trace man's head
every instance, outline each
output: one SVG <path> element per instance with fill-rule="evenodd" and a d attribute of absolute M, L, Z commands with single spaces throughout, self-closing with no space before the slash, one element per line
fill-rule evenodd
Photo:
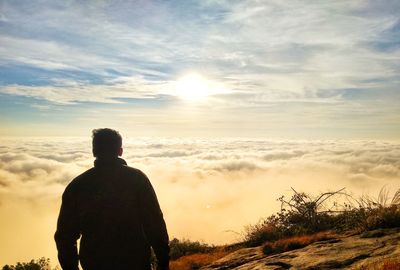
<path fill-rule="evenodd" d="M 118 131 L 112 129 L 106 128 L 99 129 L 94 129 L 92 132 L 93 141 L 92 139 L 92 148 L 93 156 L 97 158 L 114 158 L 122 155 L 123 150 L 122 149 L 122 138 Z"/>

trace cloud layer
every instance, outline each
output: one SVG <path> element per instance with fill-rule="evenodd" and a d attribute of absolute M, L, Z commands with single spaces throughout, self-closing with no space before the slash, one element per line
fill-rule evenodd
<path fill-rule="evenodd" d="M 397 189 L 400 183 L 400 145 L 394 142 L 372 141 L 279 141 L 257 140 L 220 140 L 144 139 L 126 139 L 124 149 L 124 157 L 130 165 L 143 170 L 150 178 L 157 192 L 168 226 L 171 237 L 187 238 L 201 240 L 212 243 L 224 243 L 234 241 L 239 236 L 231 231 L 242 232 L 244 226 L 276 211 L 279 206 L 275 199 L 281 195 L 289 193 L 290 187 L 315 194 L 321 191 L 333 190 L 345 187 L 356 195 L 367 194 L 375 195 L 386 184 L 388 188 Z M 31 138 L 29 139 L 2 139 L 0 146 L 0 216 L 2 222 L 2 243 L 0 250 L 3 255 L 3 264 L 45 255 L 55 258 L 55 248 L 52 240 L 61 194 L 66 184 L 83 171 L 92 166 L 89 140 L 78 138 Z M 16 255 L 17 247 L 21 251 Z"/>

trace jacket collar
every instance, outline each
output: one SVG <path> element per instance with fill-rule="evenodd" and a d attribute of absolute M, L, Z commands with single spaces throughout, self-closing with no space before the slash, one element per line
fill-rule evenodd
<path fill-rule="evenodd" d="M 117 157 L 113 158 L 96 158 L 96 160 L 94 162 L 94 166 L 97 167 L 104 167 L 122 165 L 127 165 L 126 161 L 124 159 Z"/>

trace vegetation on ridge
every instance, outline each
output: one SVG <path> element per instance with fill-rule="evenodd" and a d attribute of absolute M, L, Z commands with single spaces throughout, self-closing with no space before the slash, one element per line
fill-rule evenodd
<path fill-rule="evenodd" d="M 194 270 L 220 258 L 226 253 L 241 247 L 250 247 L 261 246 L 264 254 L 273 254 L 304 247 L 314 242 L 332 239 L 336 233 L 347 232 L 360 233 L 375 229 L 400 227 L 400 189 L 390 198 L 388 189 L 382 188 L 377 199 L 366 196 L 356 199 L 342 189 L 336 191 L 322 193 L 315 197 L 292 189 L 293 194 L 288 200 L 284 195 L 277 199 L 281 204 L 281 210 L 256 224 L 246 227 L 243 242 L 228 246 L 211 249 L 208 253 L 200 252 L 179 258 L 171 263 L 171 270 Z M 385 270 L 400 269 L 400 263 L 388 259 L 384 259 L 373 267 L 364 269 Z M 179 248 L 182 255 L 184 250 L 192 250 L 190 241 L 185 240 Z"/>
<path fill-rule="evenodd" d="M 244 244 L 249 247 L 259 246 L 267 242 L 271 243 L 278 240 L 296 236 L 301 236 L 308 235 L 324 231 L 331 231 L 338 232 L 351 231 L 358 233 L 380 228 L 391 228 L 400 226 L 400 189 L 390 199 L 388 190 L 382 188 L 377 199 L 365 196 L 361 198 L 357 199 L 347 193 L 342 189 L 332 192 L 323 193 L 318 196 L 314 197 L 304 193 L 293 190 L 293 195 L 287 200 L 284 195 L 277 199 L 281 204 L 281 210 L 277 213 L 270 216 L 256 224 L 247 227 L 244 239 Z"/>
<path fill-rule="evenodd" d="M 171 251 L 170 255 L 172 260 L 170 266 L 170 270 L 194 270 L 211 263 L 226 255 L 233 250 L 243 247 L 250 247 L 261 246 L 264 254 L 273 254 L 304 247 L 316 241 L 328 240 L 334 238 L 336 233 L 344 232 L 363 233 L 361 237 L 368 237 L 370 230 L 385 228 L 400 227 L 400 189 L 390 198 L 388 189 L 382 188 L 376 199 L 366 196 L 356 199 L 342 189 L 331 192 L 326 192 L 314 197 L 302 192 L 298 192 L 294 189 L 291 197 L 280 196 L 277 200 L 282 204 L 279 212 L 270 216 L 256 224 L 246 227 L 242 242 L 227 246 L 215 247 L 196 241 L 172 239 L 170 243 Z M 18 263 L 14 265 L 5 265 L 1 270 L 51 270 L 49 259 L 42 258 L 25 263 Z M 361 267 L 360 270 L 400 270 L 400 261 L 389 258 L 384 258 L 380 261 Z"/>
<path fill-rule="evenodd" d="M 197 241 L 191 241 L 186 239 L 180 240 L 176 238 L 175 238 L 170 241 L 170 256 L 171 260 L 175 260 L 181 257 L 198 253 L 208 253 L 212 252 L 215 248 L 216 247 Z"/>
<path fill-rule="evenodd" d="M 50 266 L 50 259 L 42 257 L 36 260 L 32 260 L 29 262 L 23 263 L 19 262 L 15 265 L 7 265 L 3 266 L 2 270 L 52 270 Z M 54 270 L 61 270 L 59 269 L 61 268 L 57 267 L 53 269 Z"/>

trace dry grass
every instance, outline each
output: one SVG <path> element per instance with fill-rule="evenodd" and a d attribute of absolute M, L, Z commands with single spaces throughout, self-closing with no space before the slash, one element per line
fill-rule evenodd
<path fill-rule="evenodd" d="M 380 269 L 381 270 L 400 270 L 400 263 L 398 260 L 397 262 L 393 261 L 386 261 L 388 262 L 384 262 Z"/>
<path fill-rule="evenodd" d="M 170 270 L 193 270 L 198 269 L 203 266 L 207 265 L 219 259 L 228 254 L 229 253 L 225 251 L 221 249 L 222 250 L 218 250 L 208 253 L 200 253 L 184 256 L 174 261 L 171 261 L 170 266 Z"/>
<path fill-rule="evenodd" d="M 310 235 L 298 236 L 282 239 L 272 242 L 268 242 L 264 244 L 262 248 L 265 255 L 267 255 L 279 253 L 304 247 L 310 244 L 318 241 L 327 240 L 335 238 L 335 235 L 331 232 L 320 232 Z"/>
<path fill-rule="evenodd" d="M 368 265 L 367 266 L 363 266 L 360 268 L 358 269 L 363 270 L 400 270 L 400 259 L 388 258 L 386 258 L 381 261 L 376 262 Z"/>

